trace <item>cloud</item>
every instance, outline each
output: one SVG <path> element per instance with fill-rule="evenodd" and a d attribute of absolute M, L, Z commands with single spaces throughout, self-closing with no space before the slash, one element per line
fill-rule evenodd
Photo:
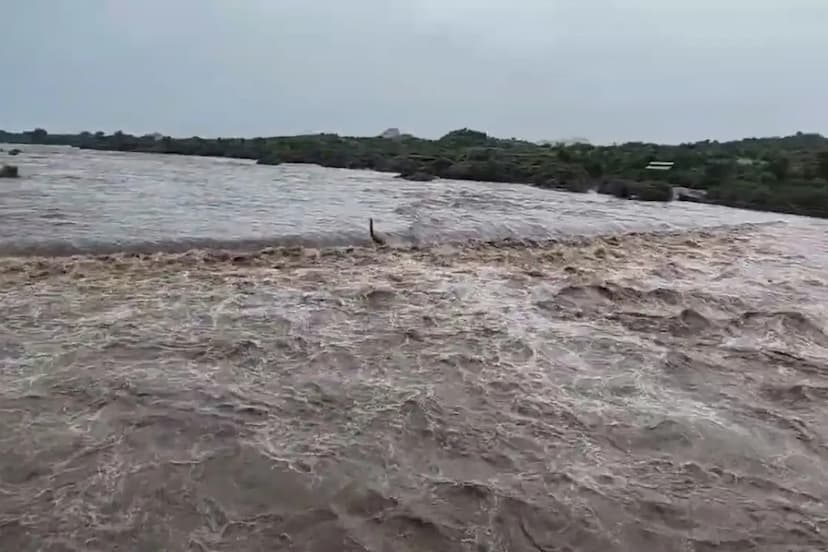
<path fill-rule="evenodd" d="M 684 3 L 647 0 L 353 0 L 349 2 L 300 0 L 141 0 L 17 0 L 4 7 L 6 19 L 16 21 L 0 37 L 2 75 L 11 76 L 0 90 L 0 126 L 19 128 L 42 126 L 56 130 L 104 129 L 194 135 L 267 135 L 319 131 L 372 134 L 392 125 L 424 136 L 437 136 L 453 128 L 469 126 L 500 135 L 540 139 L 578 135 L 605 142 L 635 139 L 669 141 L 828 130 L 823 92 L 828 86 L 828 35 L 824 31 L 828 5 L 822 0 L 739 0 Z"/>

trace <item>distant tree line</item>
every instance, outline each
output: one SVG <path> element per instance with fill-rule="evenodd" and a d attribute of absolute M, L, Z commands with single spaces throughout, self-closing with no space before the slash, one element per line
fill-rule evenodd
<path fill-rule="evenodd" d="M 66 145 L 89 149 L 242 158 L 254 160 L 261 164 L 310 163 L 330 167 L 392 172 L 413 180 L 428 180 L 435 177 L 464 180 L 525 183 L 545 188 L 584 192 L 592 189 L 620 197 L 665 201 L 674 197 L 673 188 L 698 190 L 697 200 L 746 208 L 828 217 L 828 139 L 818 134 L 799 133 L 787 137 L 753 138 L 727 142 L 705 141 L 675 145 L 634 142 L 611 146 L 538 144 L 522 140 L 494 138 L 483 132 L 467 129 L 452 131 L 436 141 L 405 135 L 392 137 L 351 137 L 328 134 L 262 138 L 174 138 L 158 135 L 136 136 L 124 133 L 84 132 L 77 134 L 50 134 L 43 128 L 21 133 L 0 132 L 0 142 L 30 144 Z M 652 161 L 673 161 L 676 167 L 669 171 L 649 171 L 644 168 Z"/>

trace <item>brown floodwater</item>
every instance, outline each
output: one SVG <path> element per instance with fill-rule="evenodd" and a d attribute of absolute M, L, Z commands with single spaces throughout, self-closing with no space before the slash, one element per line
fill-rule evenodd
<path fill-rule="evenodd" d="M 0 402 L 0 549 L 22 551 L 515 551 L 806 551 L 828 549 L 828 225 L 824 221 L 686 204 L 659 206 L 505 185 L 439 182 L 419 185 L 369 173 L 298 167 L 274 168 L 229 161 L 37 149 L 18 157 L 24 178 L 0 190 Z M 391 246 L 364 246 L 367 216 L 375 216 Z"/>

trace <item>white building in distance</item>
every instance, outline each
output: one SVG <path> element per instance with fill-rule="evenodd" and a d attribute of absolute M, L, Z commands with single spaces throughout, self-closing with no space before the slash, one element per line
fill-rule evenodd
<path fill-rule="evenodd" d="M 402 132 L 397 128 L 389 128 L 383 132 L 380 136 L 387 139 L 395 139 L 400 137 Z"/>

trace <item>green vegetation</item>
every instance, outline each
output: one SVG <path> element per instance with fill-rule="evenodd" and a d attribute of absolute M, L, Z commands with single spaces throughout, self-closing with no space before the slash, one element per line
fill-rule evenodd
<path fill-rule="evenodd" d="M 538 144 L 514 139 L 497 139 L 482 132 L 466 129 L 451 132 L 436 141 L 403 135 L 391 138 L 373 137 L 347 137 L 330 134 L 248 139 L 238 138 L 205 139 L 197 137 L 179 139 L 158 135 L 134 136 L 120 132 L 113 133 L 50 134 L 42 129 L 21 133 L 0 132 L 0 142 L 65 145 L 91 149 L 243 158 L 256 160 L 260 164 L 309 163 L 338 168 L 367 169 L 397 173 L 403 178 L 425 181 L 435 177 L 454 179 L 525 183 L 545 188 L 584 192 L 592 189 L 619 197 L 655 201 L 670 201 L 677 186 L 680 197 L 746 208 L 828 217 L 828 139 L 818 134 L 799 133 L 789 137 L 753 138 L 728 142 L 706 141 L 676 145 L 663 145 L 635 142 L 611 146 Z M 676 166 L 671 171 L 648 171 L 643 168 L 651 161 L 674 161 Z"/>

